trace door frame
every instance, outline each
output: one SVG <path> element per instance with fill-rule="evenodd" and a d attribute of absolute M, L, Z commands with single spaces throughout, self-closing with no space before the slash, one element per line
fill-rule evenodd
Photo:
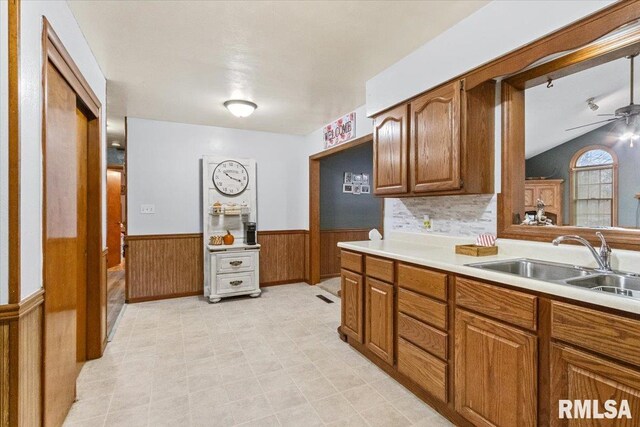
<path fill-rule="evenodd" d="M 106 345 L 106 269 L 103 264 L 105 256 L 102 245 L 102 215 L 103 178 L 102 163 L 103 156 L 102 137 L 102 107 L 99 100 L 55 32 L 47 19 L 43 16 L 42 41 L 42 88 L 43 92 L 42 113 L 42 139 L 41 143 L 43 155 L 42 164 L 44 178 L 47 161 L 46 156 L 46 120 L 48 76 L 47 66 L 50 62 L 65 79 L 81 102 L 88 119 L 87 152 L 87 243 L 86 336 L 86 360 L 100 358 Z M 43 249 L 46 241 L 46 182 L 43 177 L 42 235 Z M 46 303 L 46 288 L 44 267 L 47 254 L 43 251 L 43 285 L 45 292 L 44 298 Z M 42 332 L 43 342 L 45 330 L 44 319 Z M 43 362 L 45 350 L 43 346 Z"/>
<path fill-rule="evenodd" d="M 320 160 L 337 154 L 341 152 L 373 141 L 373 134 L 371 133 L 309 156 L 309 246 L 308 269 L 309 273 L 308 282 L 311 286 L 320 282 L 320 194 Z M 382 204 L 382 214 L 384 219 L 384 201 Z"/>

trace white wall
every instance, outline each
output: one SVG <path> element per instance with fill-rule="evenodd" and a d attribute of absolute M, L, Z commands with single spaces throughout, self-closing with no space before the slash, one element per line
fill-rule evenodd
<path fill-rule="evenodd" d="M 74 17 L 65 1 L 39 1 L 31 0 L 21 2 L 20 115 L 21 161 L 20 181 L 21 185 L 21 274 L 22 298 L 26 297 L 42 287 L 42 154 L 41 146 L 42 114 L 42 46 L 41 38 L 43 21 L 42 16 L 46 17 L 103 106 L 103 117 L 102 142 L 106 142 L 106 81 Z M 103 246 L 106 246 L 106 219 L 103 225 Z M 103 187 L 103 218 L 106 218 L 106 204 Z M 106 171 L 106 152 L 103 147 L 103 171 Z"/>
<path fill-rule="evenodd" d="M 300 155 L 304 138 L 299 136 L 132 118 L 128 118 L 127 127 L 128 235 L 140 235 L 202 232 L 201 159 L 203 155 L 220 155 L 243 158 L 253 158 L 257 160 L 258 230 L 304 229 L 299 212 L 308 202 L 299 192 L 300 182 L 306 181 L 301 168 L 307 163 L 301 160 Z M 140 214 L 140 204 L 155 204 L 155 214 Z"/>
<path fill-rule="evenodd" d="M 566 0 L 556 1 L 523 0 L 519 1 L 493 1 L 369 80 L 366 85 L 367 115 L 372 115 L 439 84 L 569 24 L 614 2 L 613 0 Z"/>
<path fill-rule="evenodd" d="M 0 181 L 0 304 L 6 304 L 8 301 L 8 246 L 8 190 L 7 183 L 8 175 L 7 173 L 8 165 L 7 159 L 8 153 L 8 80 L 7 76 L 8 72 L 7 20 L 8 4 L 6 0 L 0 0 L 0 174 L 1 172 Z"/>

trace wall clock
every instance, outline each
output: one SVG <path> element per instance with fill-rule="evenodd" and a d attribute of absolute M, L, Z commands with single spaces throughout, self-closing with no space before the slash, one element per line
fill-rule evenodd
<path fill-rule="evenodd" d="M 225 195 L 231 196 L 235 196 L 240 194 L 247 188 L 249 179 L 247 169 L 240 163 L 234 160 L 227 160 L 218 164 L 214 169 L 212 178 L 214 185 L 219 192 Z"/>

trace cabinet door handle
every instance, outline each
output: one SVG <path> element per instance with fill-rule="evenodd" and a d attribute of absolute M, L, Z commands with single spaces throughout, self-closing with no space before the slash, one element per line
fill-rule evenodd
<path fill-rule="evenodd" d="M 229 283 L 233 286 L 237 286 L 242 284 L 244 282 L 241 280 L 234 280 L 236 281 L 232 281 Z"/>
<path fill-rule="evenodd" d="M 229 263 L 230 265 L 235 267 L 239 266 L 244 262 L 242 261 L 238 260 L 236 261 L 232 261 Z"/>

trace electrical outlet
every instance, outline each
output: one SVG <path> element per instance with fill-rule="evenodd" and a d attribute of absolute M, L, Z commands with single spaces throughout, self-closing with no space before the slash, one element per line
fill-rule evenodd
<path fill-rule="evenodd" d="M 140 207 L 140 213 L 143 214 L 155 214 L 155 205 L 151 204 L 142 204 Z"/>

